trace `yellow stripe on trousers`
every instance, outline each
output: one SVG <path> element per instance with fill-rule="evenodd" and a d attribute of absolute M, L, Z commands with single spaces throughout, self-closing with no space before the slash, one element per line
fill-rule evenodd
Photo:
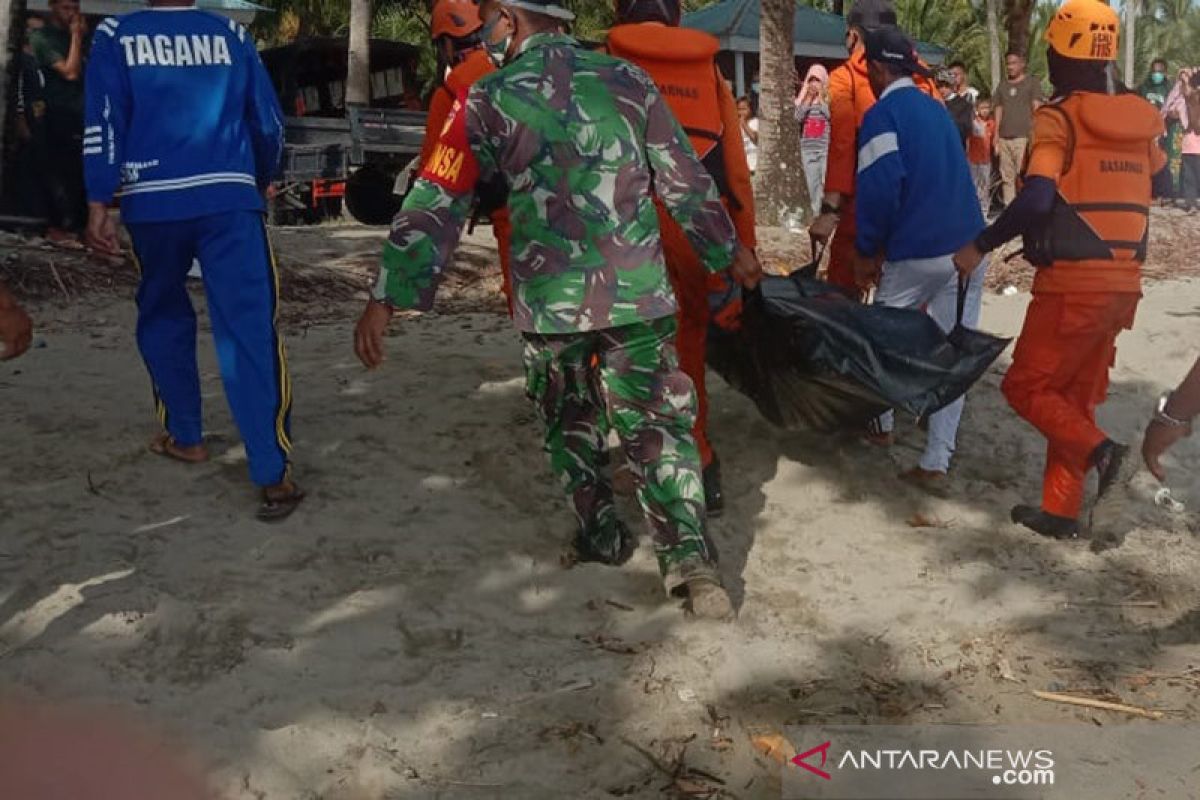
<path fill-rule="evenodd" d="M 277 441 L 285 454 L 290 454 L 293 446 L 285 426 L 292 402 L 291 381 L 284 344 L 279 329 L 280 275 L 274 250 L 264 221 L 263 233 L 268 253 L 270 269 L 272 274 L 274 298 L 273 303 L 274 311 L 272 321 L 272 326 L 280 368 L 279 373 L 279 388 L 280 400 L 277 407 L 276 420 Z"/>
<path fill-rule="evenodd" d="M 155 410 L 156 416 L 164 432 L 169 433 L 168 426 L 168 410 L 159 393 L 152 374 L 150 374 L 152 389 L 155 405 Z M 144 273 L 143 267 L 135 248 L 130 248 L 134 266 L 140 281 Z M 147 371 L 149 374 L 149 365 L 147 364 Z"/>

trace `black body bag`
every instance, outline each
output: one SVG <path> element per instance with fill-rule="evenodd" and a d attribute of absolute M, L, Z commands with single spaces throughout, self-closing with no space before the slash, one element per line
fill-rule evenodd
<path fill-rule="evenodd" d="M 983 375 L 1011 340 L 966 328 L 961 324 L 967 285 L 959 284 L 958 325 L 947 336 L 924 311 L 861 304 L 831 285 L 811 277 L 812 270 L 806 267 L 787 276 L 764 276 L 756 290 L 742 292 L 740 326 L 735 330 L 711 324 L 708 332 L 707 363 L 733 387 L 753 400 L 766 420 L 783 428 L 804 428 L 824 431 L 860 427 L 891 407 L 923 419 L 959 398 Z M 723 297 L 709 296 L 714 310 L 739 300 L 740 289 L 730 284 Z M 729 319 L 731 315 L 714 313 L 714 318 Z"/>

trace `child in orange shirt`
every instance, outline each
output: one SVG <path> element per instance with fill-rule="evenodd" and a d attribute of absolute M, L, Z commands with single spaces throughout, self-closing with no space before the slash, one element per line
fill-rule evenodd
<path fill-rule="evenodd" d="M 992 107 L 990 99 L 982 98 L 977 102 L 972 132 L 967 142 L 967 154 L 971 173 L 985 219 L 990 209 L 993 184 L 992 179 L 992 167 L 996 127 L 996 122 L 992 115 Z"/>

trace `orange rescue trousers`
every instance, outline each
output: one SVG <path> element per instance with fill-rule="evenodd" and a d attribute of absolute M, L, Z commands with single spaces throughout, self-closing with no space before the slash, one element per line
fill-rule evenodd
<path fill-rule="evenodd" d="M 697 257 L 685 234 L 674 221 L 660 214 L 660 224 L 666 264 L 678 304 L 676 348 L 681 369 L 692 379 L 698 399 L 698 407 L 693 432 L 701 457 L 702 466 L 707 468 L 714 460 L 714 452 L 707 435 L 708 400 L 705 381 L 707 334 L 710 317 L 708 301 L 709 274 Z"/>
<path fill-rule="evenodd" d="M 497 242 L 502 280 L 501 290 L 505 298 L 510 318 L 513 314 L 513 293 L 511 275 L 511 258 L 510 245 L 512 228 L 507 208 L 502 208 L 493 213 L 491 217 L 493 228 L 493 232 Z"/>
<path fill-rule="evenodd" d="M 856 235 L 855 212 L 852 199 L 847 197 L 843 202 L 841 217 L 835 232 L 829 244 L 829 259 L 825 279 L 828 283 L 851 292 L 856 296 L 861 294 L 854 275 L 853 264 L 855 256 L 855 241 Z"/>
<path fill-rule="evenodd" d="M 1115 359 L 1115 340 L 1122 330 L 1131 328 L 1140 294 L 1095 292 L 1062 294 L 1040 293 L 1033 296 L 1002 390 L 1012 408 L 1045 436 L 1048 442 L 1041 509 L 1056 516 L 1077 519 L 1082 507 L 1086 477 L 1094 450 L 1108 438 L 1095 422 L 1095 409 L 1106 399 L 1109 370 Z"/>

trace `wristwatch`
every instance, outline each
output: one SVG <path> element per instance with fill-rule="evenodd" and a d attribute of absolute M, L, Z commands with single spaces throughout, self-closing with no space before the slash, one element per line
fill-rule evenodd
<path fill-rule="evenodd" d="M 1178 419 L 1170 415 L 1166 411 L 1166 407 L 1172 395 L 1172 392 L 1165 392 L 1158 400 L 1154 415 L 1151 422 L 1168 427 L 1191 427 L 1192 421 Z"/>
<path fill-rule="evenodd" d="M 820 214 L 824 215 L 828 214 L 840 217 L 840 207 L 831 204 L 823 201 L 820 207 Z"/>

